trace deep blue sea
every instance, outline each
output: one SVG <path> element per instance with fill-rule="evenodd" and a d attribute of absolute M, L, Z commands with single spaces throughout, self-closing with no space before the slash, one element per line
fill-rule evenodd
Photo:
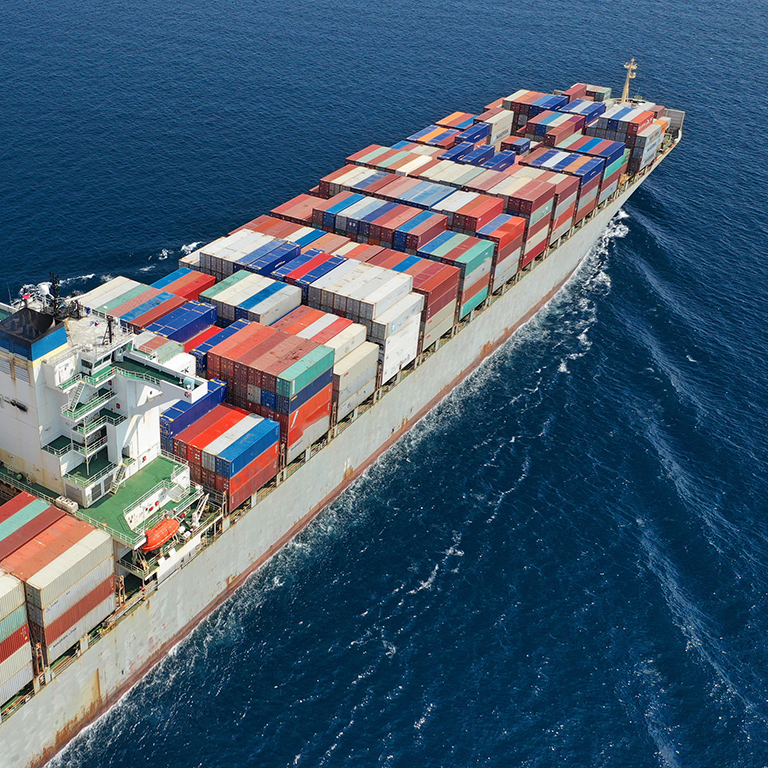
<path fill-rule="evenodd" d="M 768 33 L 764 4 L 739 0 L 692 3 L 670 0 L 472 2 L 193 0 L 36 0 L 5 0 L 0 6 L 0 221 L 3 294 L 57 272 L 71 291 L 120 273 L 148 282 L 168 272 L 184 249 L 215 238 L 309 187 L 359 147 L 393 142 L 455 109 L 471 110 L 522 87 L 549 90 L 584 81 L 621 87 L 628 57 L 640 61 L 634 92 L 688 112 L 683 143 L 632 199 L 566 291 L 446 400 L 110 711 L 54 760 L 56 768 L 203 767 L 463 768 L 467 766 L 613 768 L 762 768 L 768 764 L 768 457 L 766 153 Z"/>

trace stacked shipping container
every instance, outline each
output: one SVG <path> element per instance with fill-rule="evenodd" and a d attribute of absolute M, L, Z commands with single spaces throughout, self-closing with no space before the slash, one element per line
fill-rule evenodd
<path fill-rule="evenodd" d="M 27 494 L 22 494 L 0 508 L 0 517 L 4 518 L 3 529 L 12 533 L 3 539 L 0 569 L 24 582 L 28 620 L 32 644 L 40 643 L 45 663 L 50 664 L 108 616 L 115 609 L 114 558 L 112 541 L 109 535 L 65 514 L 60 510 Z"/>
<path fill-rule="evenodd" d="M 205 488 L 222 496 L 228 510 L 233 510 L 245 502 L 277 474 L 279 462 L 280 427 L 275 421 L 226 404 L 217 406 L 173 437 L 173 452 L 189 465 L 191 479 Z"/>
<path fill-rule="evenodd" d="M 332 398 L 332 372 L 334 361 L 333 349 L 258 323 L 251 323 L 208 351 L 208 374 L 227 382 L 230 403 L 278 422 L 280 426 L 280 440 L 289 461 L 298 456 L 329 430 Z"/>
<path fill-rule="evenodd" d="M 32 653 L 27 616 L 24 586 L 22 582 L 10 575 L 0 571 L 0 706 L 33 680 Z"/>

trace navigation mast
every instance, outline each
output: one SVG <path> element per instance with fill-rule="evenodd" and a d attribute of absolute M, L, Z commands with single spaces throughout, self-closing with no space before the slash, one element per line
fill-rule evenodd
<path fill-rule="evenodd" d="M 624 64 L 624 66 L 627 70 L 627 74 L 622 96 L 622 102 L 626 102 L 629 101 L 629 94 L 630 80 L 635 78 L 636 76 L 637 65 L 633 56 L 630 62 Z"/>

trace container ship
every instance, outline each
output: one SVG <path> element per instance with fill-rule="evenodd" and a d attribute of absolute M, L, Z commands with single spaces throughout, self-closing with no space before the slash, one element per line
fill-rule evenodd
<path fill-rule="evenodd" d="M 629 97 L 630 63 L 623 95 L 615 100 L 609 88 L 580 83 L 552 94 L 521 89 L 475 113 L 454 112 L 391 146 L 372 145 L 354 153 L 310 190 L 182 258 L 176 271 L 150 285 L 117 276 L 81 296 L 62 298 L 55 278 L 0 311 L 0 768 L 28 768 L 42 764 L 138 681 L 168 651 L 541 307 L 567 282 L 619 209 L 682 137 L 683 112 Z"/>

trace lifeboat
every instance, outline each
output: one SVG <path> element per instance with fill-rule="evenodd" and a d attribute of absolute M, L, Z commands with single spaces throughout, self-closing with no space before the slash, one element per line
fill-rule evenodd
<path fill-rule="evenodd" d="M 178 532 L 180 525 L 177 520 L 170 518 L 166 518 L 146 532 L 146 541 L 140 549 L 144 552 L 151 552 L 156 550 L 172 538 Z"/>

